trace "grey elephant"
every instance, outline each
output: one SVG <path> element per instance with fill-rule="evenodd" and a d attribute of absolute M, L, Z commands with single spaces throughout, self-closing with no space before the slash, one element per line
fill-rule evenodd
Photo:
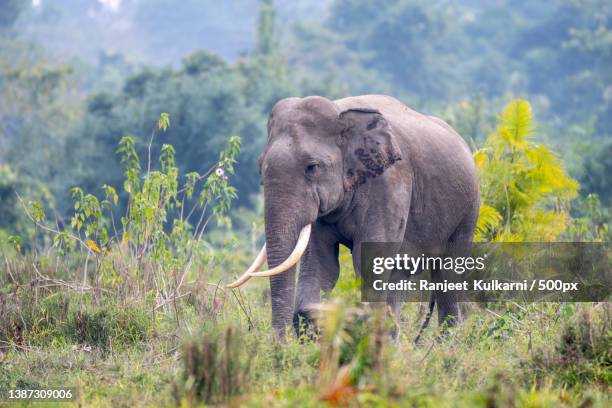
<path fill-rule="evenodd" d="M 351 249 L 355 271 L 359 275 L 361 244 L 365 242 L 472 242 L 479 209 L 479 195 L 476 171 L 470 150 L 460 135 L 441 119 L 416 112 L 394 98 L 382 95 L 366 95 L 333 100 L 317 96 L 283 99 L 275 105 L 269 117 L 267 143 L 258 163 L 264 190 L 266 243 L 250 268 L 229 287 L 238 287 L 252 277 L 270 276 L 273 329 L 281 336 L 291 323 L 298 329 L 301 319 L 311 320 L 312 305 L 320 302 L 321 290 L 326 294 L 334 288 L 339 276 L 339 244 Z M 453 322 L 458 316 L 458 302 L 443 293 L 436 293 L 433 298 L 437 306 L 439 321 Z M 295 295 L 295 265 L 301 258 L 300 272 Z M 270 270 L 257 272 L 266 259 Z"/>

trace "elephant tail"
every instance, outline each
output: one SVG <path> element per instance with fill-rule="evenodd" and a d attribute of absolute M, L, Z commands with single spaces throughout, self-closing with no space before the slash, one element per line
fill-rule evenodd
<path fill-rule="evenodd" d="M 433 312 L 435 305 L 435 295 L 432 293 L 429 304 L 429 309 L 424 321 L 414 341 L 415 344 L 418 345 L 420 344 L 420 340 L 422 335 L 424 331 L 428 326 L 430 322 Z"/>

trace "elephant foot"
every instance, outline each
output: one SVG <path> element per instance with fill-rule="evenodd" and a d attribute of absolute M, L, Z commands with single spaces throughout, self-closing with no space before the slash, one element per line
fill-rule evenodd
<path fill-rule="evenodd" d="M 442 299 L 443 300 L 437 300 L 436 302 L 438 310 L 438 323 L 441 329 L 454 327 L 460 323 L 461 319 L 460 311 L 458 305 L 457 301 L 450 301 Z"/>
<path fill-rule="evenodd" d="M 294 313 L 293 320 L 293 326 L 296 334 L 298 338 L 301 342 L 307 341 L 311 341 L 316 340 L 319 334 L 319 330 L 315 323 L 311 312 L 305 310 L 301 310 Z"/>

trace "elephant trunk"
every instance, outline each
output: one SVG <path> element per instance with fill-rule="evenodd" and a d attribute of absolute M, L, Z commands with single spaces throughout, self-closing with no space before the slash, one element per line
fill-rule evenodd
<path fill-rule="evenodd" d="M 272 306 L 272 326 L 276 333 L 282 338 L 286 327 L 292 320 L 294 304 L 295 274 L 296 266 L 294 265 L 283 273 L 270 277 L 271 300 Z M 284 219 L 284 217 L 274 216 L 273 219 L 266 217 L 265 227 L 266 233 L 266 240 L 267 260 L 269 268 L 274 268 L 287 259 L 296 245 L 299 229 L 294 220 Z"/>
<path fill-rule="evenodd" d="M 272 326 L 275 332 L 283 339 L 286 327 L 292 324 L 294 307 L 295 280 L 296 263 L 305 250 L 310 236 L 311 225 L 316 219 L 318 208 L 313 205 L 311 209 L 303 205 L 309 201 L 299 199 L 299 195 L 288 191 L 280 192 L 272 187 L 264 190 L 265 200 L 265 226 L 267 259 L 268 267 L 272 269 L 292 258 L 293 265 L 284 272 L 270 277 L 271 300 L 272 306 Z"/>
<path fill-rule="evenodd" d="M 227 285 L 228 288 L 237 288 L 253 277 L 270 277 L 272 313 L 272 327 L 280 339 L 284 338 L 286 326 L 293 323 L 296 265 L 307 248 L 313 226 L 318 216 L 318 197 L 300 186 L 288 189 L 289 182 L 285 183 L 281 181 L 267 183 L 264 190 L 265 204 L 265 225 L 266 243 L 250 267 L 235 281 Z M 258 271 L 266 260 L 269 269 L 265 271 Z"/>

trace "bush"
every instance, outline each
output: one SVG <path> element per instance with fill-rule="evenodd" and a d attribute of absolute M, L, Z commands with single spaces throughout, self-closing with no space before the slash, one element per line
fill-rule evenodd
<path fill-rule="evenodd" d="M 182 380 L 174 385 L 174 394 L 178 405 L 183 399 L 191 406 L 201 403 L 220 403 L 227 402 L 233 397 L 244 391 L 249 380 L 249 375 L 253 352 L 245 349 L 242 334 L 232 327 L 228 327 L 224 330 L 208 331 L 185 341 L 182 348 Z"/>
<path fill-rule="evenodd" d="M 610 347 L 612 343 L 612 332 L 609 324 L 611 307 L 609 303 L 602 303 L 592 308 L 581 307 L 562 327 L 556 346 L 548 350 L 541 350 L 533 354 L 531 363 L 539 379 L 552 373 L 560 384 L 570 386 L 576 386 L 582 383 L 599 383 L 608 387 L 612 384 L 612 353 Z"/>
<path fill-rule="evenodd" d="M 99 305 L 93 305 L 88 295 L 73 296 L 67 291 L 54 292 L 45 297 L 38 298 L 32 294 L 19 291 L 11 294 L 0 294 L 0 342 L 22 346 L 48 346 L 52 344 L 66 344 L 75 343 L 96 347 L 105 352 L 113 348 L 125 348 L 138 345 L 148 340 L 153 328 L 154 320 L 149 309 L 141 304 L 118 304 L 110 299 L 105 300 Z M 12 300 L 15 296 L 19 300 Z"/>
<path fill-rule="evenodd" d="M 117 347 L 136 346 L 145 342 L 149 339 L 153 324 L 152 314 L 141 306 L 135 305 L 121 306 L 114 304 L 110 304 L 104 307 L 94 308 L 85 308 L 73 311 L 69 316 L 64 329 L 66 337 L 78 343 L 97 347 L 104 351 Z"/>

